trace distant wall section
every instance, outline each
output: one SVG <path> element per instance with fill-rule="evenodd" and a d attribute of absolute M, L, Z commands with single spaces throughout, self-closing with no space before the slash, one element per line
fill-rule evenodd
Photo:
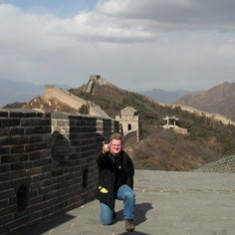
<path fill-rule="evenodd" d="M 194 113 L 200 116 L 203 116 L 214 119 L 214 120 L 219 121 L 224 124 L 227 125 L 235 125 L 235 122 L 232 120 L 220 114 L 207 112 L 206 111 L 202 111 L 198 109 L 188 106 L 180 104 L 176 104 L 174 105 L 170 105 L 170 107 L 177 108 L 175 107 L 180 107 L 182 110 L 187 111 L 191 113 Z"/>
<path fill-rule="evenodd" d="M 53 85 L 46 85 L 44 89 L 44 94 L 45 98 L 56 98 L 61 101 L 61 102 L 66 104 L 72 107 L 73 108 L 78 110 L 82 105 L 86 105 L 86 101 L 78 97 L 67 91 L 60 88 L 58 88 Z"/>
<path fill-rule="evenodd" d="M 80 98 L 79 97 L 74 95 L 66 90 L 64 90 L 60 88 L 58 88 L 52 85 L 46 85 L 44 89 L 44 97 L 47 98 L 57 98 L 59 101 L 68 105 L 76 110 L 80 110 L 78 109 L 83 105 L 85 105 L 89 107 L 89 113 L 92 117 L 93 116 L 104 118 L 111 118 L 99 107 L 101 106 L 96 105 L 93 103 Z"/>
<path fill-rule="evenodd" d="M 235 155 L 231 155 L 233 156 L 228 156 L 221 159 L 215 162 L 210 163 L 194 171 L 201 172 L 207 172 L 224 173 L 235 173 Z"/>

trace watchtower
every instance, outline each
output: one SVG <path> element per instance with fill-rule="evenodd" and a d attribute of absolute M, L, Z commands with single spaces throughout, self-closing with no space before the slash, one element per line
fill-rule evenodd
<path fill-rule="evenodd" d="M 114 118 L 118 121 L 119 121 L 122 127 L 123 135 L 125 136 L 131 133 L 135 133 L 136 131 L 136 141 L 139 142 L 139 116 L 137 110 L 130 106 L 129 106 L 127 107 L 126 107 L 120 111 L 121 115 L 118 115 Z"/>

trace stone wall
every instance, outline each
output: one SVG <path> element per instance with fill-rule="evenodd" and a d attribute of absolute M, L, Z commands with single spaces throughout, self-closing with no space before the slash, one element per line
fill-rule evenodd
<path fill-rule="evenodd" d="M 235 155 L 231 155 L 233 156 L 228 156 L 221 159 L 215 162 L 213 162 L 202 167 L 194 171 L 199 172 L 206 172 L 223 173 L 235 173 Z"/>
<path fill-rule="evenodd" d="M 44 97 L 47 98 L 55 98 L 59 100 L 61 102 L 68 105 L 78 111 L 79 109 L 82 105 L 86 105 L 89 106 L 89 113 L 92 117 L 93 116 L 104 118 L 110 118 L 108 114 L 103 111 L 98 105 L 94 104 L 76 96 L 66 90 L 64 90 L 60 88 L 58 88 L 52 85 L 46 85 L 44 91 Z"/>
<path fill-rule="evenodd" d="M 86 105 L 87 103 L 86 101 L 74 95 L 66 90 L 64 90 L 60 88 L 58 88 L 52 85 L 46 85 L 44 89 L 44 97 L 47 98 L 56 98 L 62 102 L 63 103 L 67 104 L 73 108 L 78 110 L 82 105 Z"/>
<path fill-rule="evenodd" d="M 193 107 L 192 107 L 185 105 L 180 104 L 176 104 L 174 105 L 170 105 L 170 107 L 175 108 L 180 107 L 182 110 L 197 114 L 199 116 L 203 116 L 214 119 L 214 120 L 219 121 L 224 124 L 227 125 L 235 125 L 235 122 L 232 120 L 220 114 L 216 113 L 212 113 L 200 110 Z"/>
<path fill-rule="evenodd" d="M 88 116 L 73 116 L 63 113 L 46 113 L 9 111 L 0 110 L 0 234 L 14 234 L 18 231 L 21 231 L 37 223 L 46 221 L 60 213 L 63 213 L 94 199 L 94 192 L 97 181 L 97 171 L 95 159 L 97 152 L 101 147 L 102 140 L 109 138 L 110 134 L 120 130 L 119 123 L 110 119 L 99 119 Z"/>

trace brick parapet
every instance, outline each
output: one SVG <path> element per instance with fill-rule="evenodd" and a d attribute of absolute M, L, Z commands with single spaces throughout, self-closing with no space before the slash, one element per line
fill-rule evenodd
<path fill-rule="evenodd" d="M 215 162 L 210 163 L 194 171 L 199 172 L 204 172 L 221 173 L 235 173 L 235 155 L 230 155 L 232 156 L 227 156 Z"/>
<path fill-rule="evenodd" d="M 1 110 L 0 113 L 0 225 L 0 235 L 12 234 L 35 224 L 49 219 L 60 213 L 65 212 L 75 207 L 80 206 L 94 198 L 94 193 L 97 181 L 96 155 L 101 147 L 102 140 L 109 137 L 111 133 L 121 130 L 117 121 L 87 116 L 83 116 L 71 115 L 63 113 L 56 113 L 52 114 L 48 113 L 6 111 Z"/>
<path fill-rule="evenodd" d="M 34 216 L 35 205 L 31 204 L 31 201 L 37 201 L 37 203 L 41 204 L 40 198 L 40 189 L 44 182 L 51 174 L 50 168 L 51 160 L 50 145 L 48 141 L 51 135 L 51 116 L 49 113 L 25 112 L 25 113 L 14 111 L 0 111 L 0 158 L 1 162 L 0 167 L 0 181 L 1 185 L 0 200 L 0 229 L 1 233 L 6 234 L 13 232 L 24 224 L 27 224 L 29 220 L 33 222 Z"/>

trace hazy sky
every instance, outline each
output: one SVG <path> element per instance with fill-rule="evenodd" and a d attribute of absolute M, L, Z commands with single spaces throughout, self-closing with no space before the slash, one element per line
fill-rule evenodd
<path fill-rule="evenodd" d="M 154 88 L 168 90 L 184 89 L 193 91 L 201 89 L 206 90 L 225 81 L 235 82 L 235 0 L 65 0 L 0 0 L 0 79 L 32 82 L 38 84 L 66 84 L 72 87 L 78 87 L 87 82 L 90 75 L 97 74 L 121 88 L 133 91 L 145 91 Z"/>

